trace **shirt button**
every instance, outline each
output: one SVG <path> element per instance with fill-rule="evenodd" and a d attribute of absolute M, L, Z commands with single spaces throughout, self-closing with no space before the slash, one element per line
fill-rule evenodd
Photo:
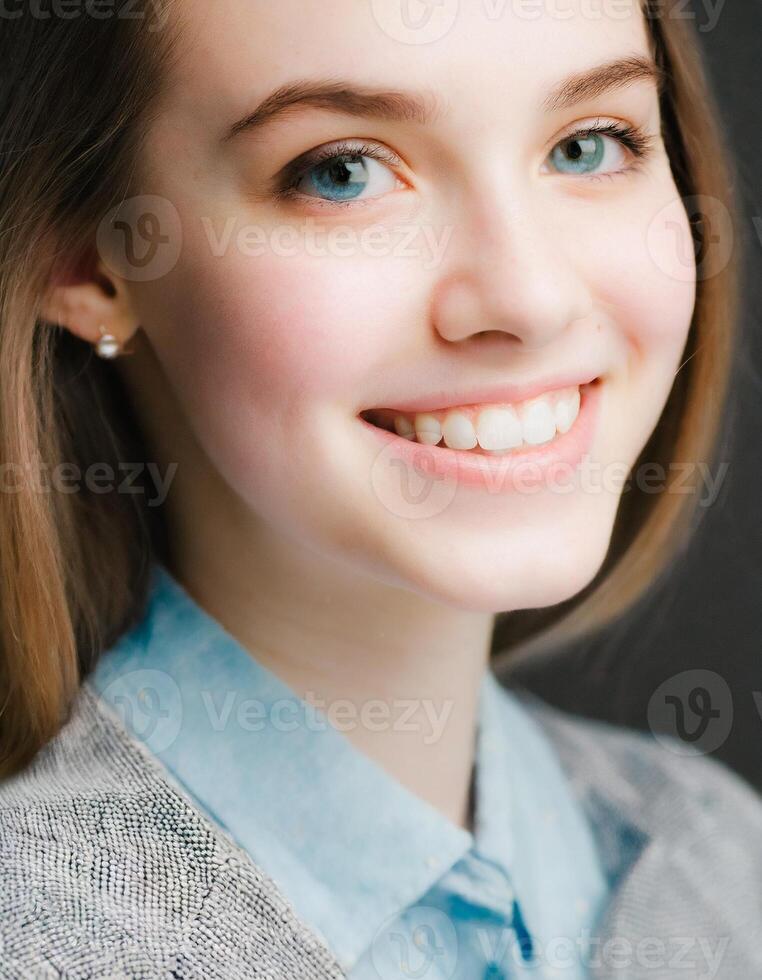
<path fill-rule="evenodd" d="M 501 967 L 494 963 L 492 964 L 488 964 L 485 971 L 483 980 L 507 980 L 506 974 L 504 972 Z"/>
<path fill-rule="evenodd" d="M 439 864 L 439 860 L 436 856 L 432 855 L 426 858 L 426 863 L 428 867 L 433 868 L 437 867 Z"/>

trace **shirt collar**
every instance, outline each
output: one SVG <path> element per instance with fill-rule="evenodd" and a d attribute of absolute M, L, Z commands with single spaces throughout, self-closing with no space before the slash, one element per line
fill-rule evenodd
<path fill-rule="evenodd" d="M 505 868 L 511 877 L 527 932 L 545 946 L 557 936 L 576 936 L 590 920 L 588 907 L 577 904 L 576 897 L 583 894 L 597 903 L 607 897 L 607 870 L 601 863 L 596 832 L 589 822 L 589 813 L 579 802 L 553 743 L 530 709 L 543 702 L 528 696 L 525 703 L 520 696 L 502 685 L 491 669 L 485 675 L 480 706 L 480 731 L 477 749 L 476 850 Z M 613 833 L 621 824 L 609 821 Z"/>
<path fill-rule="evenodd" d="M 475 835 L 457 826 L 394 779 L 257 660 L 200 607 L 162 565 L 156 563 L 146 616 L 99 661 L 91 680 L 102 698 L 129 712 L 128 723 L 196 801 L 216 819 L 282 889 L 298 912 L 322 934 L 347 969 L 361 956 L 385 920 L 421 898 L 440 877 L 475 845 L 479 853 L 503 867 L 509 873 L 529 936 L 549 917 L 547 903 L 557 903 L 556 928 L 572 914 L 561 892 L 543 886 L 537 862 L 555 861 L 558 869 L 570 866 L 563 840 L 552 832 L 537 834 L 537 820 L 559 820 L 558 800 L 539 773 L 559 764 L 530 716 L 488 669 L 480 690 L 476 750 Z M 561 819 L 580 820 L 569 798 Z"/>

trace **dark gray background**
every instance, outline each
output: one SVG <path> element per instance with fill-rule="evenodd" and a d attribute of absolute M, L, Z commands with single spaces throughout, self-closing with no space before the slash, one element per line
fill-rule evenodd
<path fill-rule="evenodd" d="M 762 0 L 726 0 L 720 9 L 713 0 L 696 0 L 687 10 L 692 13 L 737 169 L 741 227 L 735 230 L 745 252 L 745 282 L 740 347 L 732 385 L 734 402 L 721 457 L 730 463 L 719 497 L 712 506 L 703 509 L 699 526 L 687 551 L 659 586 L 624 620 L 601 635 L 564 650 L 550 662 L 517 668 L 513 676 L 523 685 L 566 710 L 635 727 L 679 734 L 674 706 L 652 714 L 660 700 L 659 686 L 667 680 L 686 702 L 690 688 L 705 687 L 720 715 L 710 721 L 703 736 L 693 743 L 698 717 L 690 712 L 686 715 L 687 740 L 704 752 L 731 765 L 762 791 L 762 521 L 760 517 L 762 486 L 762 162 Z M 694 669 L 707 669 L 712 674 L 676 676 Z M 721 11 L 715 27 L 709 29 L 712 9 Z"/>

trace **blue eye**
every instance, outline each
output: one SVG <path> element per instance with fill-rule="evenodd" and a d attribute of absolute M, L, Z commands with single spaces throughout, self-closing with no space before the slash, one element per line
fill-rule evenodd
<path fill-rule="evenodd" d="M 605 155 L 605 148 L 604 141 L 598 133 L 592 133 L 588 136 L 565 140 L 552 150 L 551 157 L 553 163 L 560 171 L 570 173 L 587 173 L 597 170 Z"/>
<path fill-rule="evenodd" d="M 295 161 L 289 166 L 281 193 L 287 196 L 297 195 L 316 198 L 327 203 L 342 203 L 364 198 L 373 198 L 394 190 L 398 183 L 398 178 L 390 168 L 398 162 L 394 156 L 380 147 L 366 146 L 356 148 L 335 146 Z"/>
<path fill-rule="evenodd" d="M 567 136 L 554 147 L 548 158 L 557 172 L 569 175 L 608 174 L 621 173 L 634 168 L 633 164 L 627 164 L 625 148 L 629 150 L 636 162 L 644 158 L 654 143 L 654 138 L 633 127 L 610 124 L 578 131 Z"/>
<path fill-rule="evenodd" d="M 312 169 L 307 175 L 306 182 L 320 196 L 329 197 L 333 196 L 340 200 L 353 199 L 359 196 L 370 182 L 369 169 L 365 158 L 359 156 L 355 158 L 337 157 Z"/>

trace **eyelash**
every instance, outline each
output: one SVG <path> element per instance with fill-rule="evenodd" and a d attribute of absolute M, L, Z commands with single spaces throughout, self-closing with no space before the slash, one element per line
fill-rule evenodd
<path fill-rule="evenodd" d="M 323 200 L 300 194 L 296 188 L 303 178 L 313 169 L 323 163 L 344 158 L 368 157 L 393 167 L 400 166 L 400 157 L 376 144 L 358 144 L 342 141 L 310 152 L 297 158 L 285 167 L 278 180 L 276 195 L 279 199 L 288 200 L 307 198 L 318 205 L 332 208 L 359 207 L 366 203 L 372 203 L 376 198 L 359 201 L 340 202 Z M 639 127 L 627 124 L 601 123 L 599 119 L 595 124 L 577 129 L 563 137 L 554 146 L 585 138 L 595 133 L 611 136 L 632 153 L 633 159 L 628 166 L 618 171 L 577 177 L 588 182 L 615 178 L 640 169 L 657 141 L 658 137 L 648 134 Z"/>
<path fill-rule="evenodd" d="M 580 178 L 585 180 L 596 181 L 615 178 L 636 171 L 640 170 L 658 141 L 659 137 L 647 133 L 640 127 L 627 124 L 602 123 L 598 119 L 595 124 L 578 129 L 565 136 L 553 146 L 584 138 L 594 133 L 611 136 L 628 149 L 633 155 L 633 160 L 621 170 L 602 174 L 594 174 Z"/>
<path fill-rule="evenodd" d="M 286 166 L 279 179 L 279 185 L 276 191 L 276 197 L 283 199 L 300 199 L 306 197 L 316 204 L 333 208 L 350 206 L 354 207 L 363 206 L 364 201 L 337 202 L 327 201 L 301 194 L 295 189 L 308 172 L 323 163 L 344 158 L 368 157 L 393 167 L 398 167 L 401 161 L 397 155 L 376 144 L 353 144 L 349 142 L 341 141 L 324 148 L 311 151 L 297 158 Z"/>

